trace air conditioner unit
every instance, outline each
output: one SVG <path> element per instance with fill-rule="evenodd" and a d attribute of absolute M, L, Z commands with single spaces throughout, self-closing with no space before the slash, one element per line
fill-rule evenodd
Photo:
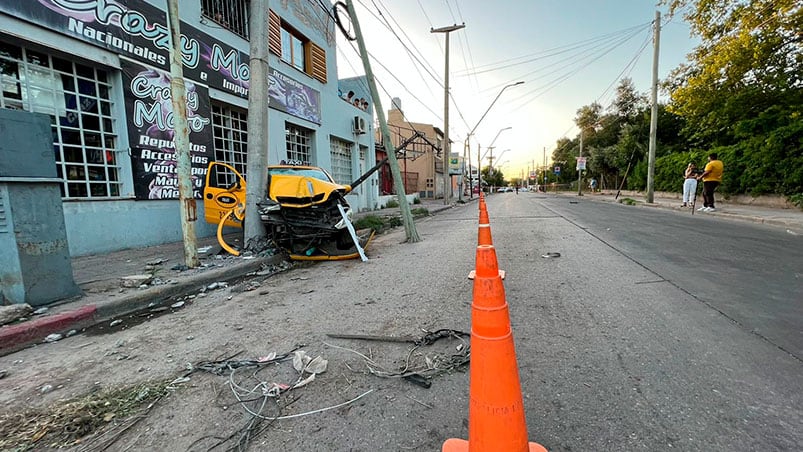
<path fill-rule="evenodd" d="M 366 133 L 366 126 L 365 119 L 361 117 L 357 116 L 355 116 L 353 121 L 354 133 L 357 134 L 362 134 Z"/>

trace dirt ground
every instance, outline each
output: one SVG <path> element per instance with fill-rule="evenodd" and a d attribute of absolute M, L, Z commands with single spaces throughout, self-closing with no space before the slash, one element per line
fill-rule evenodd
<path fill-rule="evenodd" d="M 428 345 L 360 339 L 331 338 L 326 333 L 362 334 L 416 337 L 441 328 L 468 331 L 469 303 L 461 303 L 459 316 L 449 315 L 443 290 L 455 291 L 453 286 L 419 291 L 398 270 L 399 262 L 416 258 L 415 253 L 433 253 L 433 242 L 400 246 L 405 234 L 402 228 L 376 238 L 367 261 L 303 263 L 269 277 L 258 277 L 175 300 L 184 304 L 159 313 L 125 317 L 116 326 L 105 325 L 50 344 L 43 344 L 0 358 L 0 370 L 5 370 L 0 398 L 0 450 L 47 450 L 54 447 L 78 450 L 439 450 L 444 439 L 456 435 L 465 436 L 465 414 L 451 409 L 456 399 L 465 401 L 469 367 L 464 363 L 469 339 L 451 335 Z M 469 294 L 464 275 L 449 282 Z M 417 373 L 431 380 L 403 379 L 402 373 Z M 424 270 L 436 277 L 436 268 Z"/>

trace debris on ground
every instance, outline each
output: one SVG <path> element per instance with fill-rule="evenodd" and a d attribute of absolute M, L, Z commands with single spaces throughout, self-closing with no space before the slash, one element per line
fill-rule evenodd
<path fill-rule="evenodd" d="M 540 256 L 543 258 L 557 258 L 561 256 L 561 254 L 557 252 L 549 252 L 542 255 Z"/>
<path fill-rule="evenodd" d="M 135 275 L 131 275 L 127 276 L 121 278 L 121 283 L 122 287 L 126 288 L 130 288 L 141 287 L 142 285 L 146 285 L 152 281 L 153 276 L 149 274 L 139 274 Z"/>
<path fill-rule="evenodd" d="M 66 448 L 81 445 L 84 450 L 103 450 L 112 445 L 121 434 L 143 418 L 158 401 L 169 393 L 169 387 L 175 389 L 175 384 L 171 385 L 171 381 L 156 381 L 123 388 L 113 388 L 93 392 L 81 398 L 66 401 L 62 400 L 45 407 L 29 409 L 0 415 L 0 450 L 21 450 Z M 40 392 L 45 393 L 53 389 L 52 385 L 45 385 L 40 388 Z"/>
<path fill-rule="evenodd" d="M 371 374 L 385 378 L 400 378 L 422 387 L 429 388 L 434 377 L 438 375 L 456 370 L 468 364 L 470 360 L 470 343 L 465 340 L 471 334 L 460 331 L 449 329 L 440 329 L 433 332 L 429 332 L 418 338 L 410 336 L 355 335 L 341 334 L 329 334 L 328 336 L 336 338 L 409 343 L 413 344 L 413 348 L 408 352 L 399 370 L 391 370 L 362 353 L 352 349 L 323 342 L 327 346 L 351 352 L 361 357 L 365 362 L 366 367 Z M 459 340 L 453 351 L 447 352 L 443 351 L 424 354 L 419 353 L 420 347 L 433 345 L 441 339 Z"/>
<path fill-rule="evenodd" d="M 190 372 L 201 371 L 227 377 L 229 387 L 236 401 L 246 413 L 246 422 L 240 429 L 223 438 L 209 435 L 199 438 L 189 449 L 193 449 L 203 443 L 211 450 L 227 445 L 226 450 L 246 450 L 250 441 L 254 439 L 276 420 L 292 418 L 319 413 L 347 405 L 369 394 L 370 390 L 346 402 L 304 413 L 282 414 L 286 407 L 297 400 L 288 396 L 292 390 L 306 386 L 316 380 L 316 375 L 326 372 L 328 361 L 320 356 L 313 357 L 301 349 L 302 344 L 289 352 L 280 354 L 274 352 L 252 359 L 229 359 L 202 362 L 190 367 Z M 291 378 L 283 378 L 278 375 L 281 368 L 275 367 L 280 363 L 291 360 L 294 373 Z M 270 367 L 276 372 L 269 376 L 261 376 L 260 372 Z M 237 372 L 241 369 L 248 369 L 248 371 Z"/>
<path fill-rule="evenodd" d="M 6 306 L 0 306 L 0 325 L 4 325 L 18 320 L 31 314 L 33 310 L 31 305 L 22 303 L 24 304 L 14 304 Z"/>
<path fill-rule="evenodd" d="M 56 342 L 62 339 L 64 335 L 60 334 L 54 333 L 45 337 L 44 342 L 49 343 Z"/>

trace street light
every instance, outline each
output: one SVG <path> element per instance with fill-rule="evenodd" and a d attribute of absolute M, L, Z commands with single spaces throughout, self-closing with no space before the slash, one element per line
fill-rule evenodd
<path fill-rule="evenodd" d="M 489 146 L 489 148 L 492 148 L 496 140 L 503 131 L 507 130 L 512 129 L 512 126 L 510 126 L 500 129 L 496 136 Z"/>
<path fill-rule="evenodd" d="M 518 82 L 506 85 L 500 91 L 486 110 L 480 119 L 475 126 L 471 130 L 467 136 L 465 141 L 464 152 L 464 156 L 468 151 L 468 147 L 470 138 L 474 133 L 481 122 L 499 98 L 506 89 L 510 87 L 519 85 L 524 83 L 524 81 L 518 81 Z M 481 190 L 481 172 L 479 167 L 481 161 L 478 148 L 478 184 Z M 470 184 L 471 192 L 472 197 L 473 195 L 473 188 Z"/>

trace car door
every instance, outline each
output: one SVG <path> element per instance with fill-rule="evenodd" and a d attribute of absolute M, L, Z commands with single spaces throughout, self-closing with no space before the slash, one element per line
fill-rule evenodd
<path fill-rule="evenodd" d="M 246 182 L 244 178 L 233 166 L 220 162 L 212 162 L 208 167 L 204 192 L 204 215 L 206 222 L 217 225 L 223 217 L 236 207 L 244 208 L 246 196 Z M 228 215 L 224 225 L 241 228 L 243 224 L 232 215 Z"/>

